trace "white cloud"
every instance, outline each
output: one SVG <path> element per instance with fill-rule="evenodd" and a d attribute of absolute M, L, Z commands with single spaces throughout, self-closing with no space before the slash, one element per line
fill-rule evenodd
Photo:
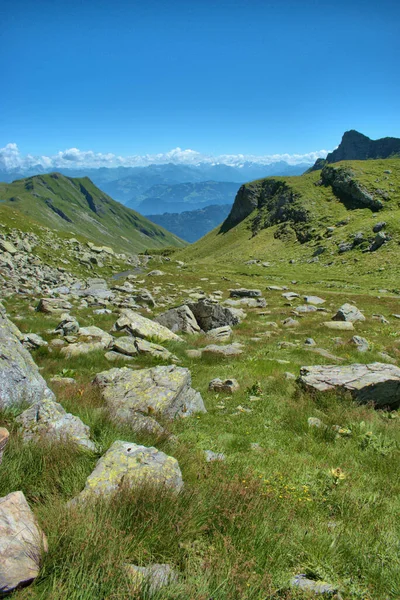
<path fill-rule="evenodd" d="M 23 171 L 39 166 L 44 170 L 48 170 L 60 168 L 91 168 L 124 166 L 128 167 L 145 166 L 152 164 L 163 164 L 168 163 L 194 165 L 204 163 L 212 165 L 222 164 L 239 167 L 248 162 L 265 165 L 280 161 L 284 161 L 291 165 L 303 163 L 313 164 L 317 158 L 325 158 L 329 151 L 323 150 L 300 154 L 246 155 L 242 154 L 232 155 L 227 154 L 218 156 L 207 155 L 191 149 L 182 149 L 178 147 L 165 153 L 128 156 L 124 157 L 109 153 L 96 153 L 92 151 L 82 151 L 77 148 L 72 148 L 59 152 L 52 156 L 33 156 L 29 154 L 25 155 L 21 154 L 16 143 L 9 143 L 4 148 L 0 148 L 0 168 L 9 171 L 15 169 Z"/>

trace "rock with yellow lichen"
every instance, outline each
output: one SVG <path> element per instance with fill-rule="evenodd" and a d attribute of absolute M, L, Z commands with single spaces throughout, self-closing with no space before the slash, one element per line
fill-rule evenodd
<path fill-rule="evenodd" d="M 121 315 L 115 324 L 114 329 L 117 331 L 124 331 L 133 336 L 146 339 L 151 338 L 156 338 L 162 342 L 165 341 L 182 341 L 182 339 L 166 327 L 129 309 L 125 309 L 121 311 Z"/>
<path fill-rule="evenodd" d="M 145 483 L 169 488 L 179 492 L 183 485 L 182 475 L 177 460 L 154 448 L 121 441 L 115 441 L 103 457 L 98 461 L 94 471 L 88 476 L 84 489 L 73 502 L 90 499 L 97 496 L 106 496 L 117 492 L 126 487 L 134 489 Z"/>
<path fill-rule="evenodd" d="M 191 375 L 188 369 L 173 365 L 137 370 L 132 370 L 128 368 L 115 368 L 99 373 L 93 382 L 101 388 L 101 394 L 108 407 L 111 418 L 117 422 L 123 422 L 132 426 L 134 430 L 138 430 L 138 425 L 145 429 L 151 429 L 159 417 L 170 420 L 180 417 L 186 417 L 199 412 L 206 412 L 201 394 L 191 387 Z M 148 427 L 145 426 L 148 421 Z"/>

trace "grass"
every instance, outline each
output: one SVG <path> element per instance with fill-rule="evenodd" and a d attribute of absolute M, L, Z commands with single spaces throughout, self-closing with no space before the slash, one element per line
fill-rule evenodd
<path fill-rule="evenodd" d="M 98 389 L 91 383 L 97 372 L 125 364 L 107 363 L 101 351 L 67 360 L 55 349 L 40 349 L 32 353 L 46 380 L 66 369 L 77 379 L 75 385 L 50 384 L 62 405 L 90 426 L 98 453 L 81 452 L 68 445 L 23 444 L 14 423 L 16 411 L 1 414 L 0 420 L 12 433 L 0 470 L 0 497 L 19 488 L 24 492 L 50 542 L 38 579 L 28 588 L 15 592 L 15 598 L 34 600 L 80 600 L 149 598 L 149 593 L 135 590 L 122 566 L 127 563 L 145 565 L 154 562 L 171 564 L 180 575 L 179 581 L 156 595 L 159 600 L 226 600 L 307 599 L 307 594 L 289 588 L 290 577 L 301 572 L 337 585 L 346 600 L 393 600 L 400 597 L 399 525 L 400 521 L 400 419 L 397 412 L 376 411 L 372 406 L 359 406 L 345 395 L 304 393 L 286 373 L 298 376 L 301 365 L 324 364 L 331 362 L 305 348 L 304 339 L 313 336 L 318 346 L 343 359 L 343 363 L 382 361 L 382 350 L 398 361 L 400 354 L 400 325 L 392 315 L 399 313 L 397 245 L 392 242 L 373 255 L 364 255 L 361 264 L 335 256 L 333 266 L 303 261 L 310 249 L 300 249 L 294 266 L 288 259 L 297 248 L 284 247 L 280 239 L 268 250 L 270 232 L 264 230 L 246 246 L 246 230 L 240 226 L 221 242 L 216 233 L 209 234 L 210 246 L 216 250 L 217 259 L 205 256 L 205 241 L 176 254 L 162 266 L 165 276 L 145 282 L 159 304 L 179 305 L 195 290 L 210 294 L 219 289 L 227 299 L 230 287 L 260 287 L 269 305 L 264 309 L 245 309 L 249 316 L 234 329 L 232 341 L 244 343 L 244 353 L 236 359 L 191 359 L 185 354 L 187 349 L 204 347 L 209 341 L 205 336 L 184 336 L 185 344 L 165 344 L 192 373 L 192 386 L 201 392 L 208 413 L 165 424 L 174 438 L 140 435 L 109 421 Z M 185 484 L 179 495 L 147 486 L 134 491 L 126 489 L 111 499 L 72 508 L 67 504 L 83 487 L 98 458 L 118 439 L 156 447 L 178 459 Z M 30 298 L 12 297 L 6 301 L 7 310 L 23 332 L 33 331 L 50 340 L 48 332 L 59 320 L 29 311 Z M 315 312 L 298 319 L 300 325 L 295 330 L 285 329 L 282 322 L 303 299 L 287 302 L 280 291 L 266 290 L 271 285 L 285 285 L 300 295 L 315 294 L 324 297 L 326 313 Z M 356 305 L 366 315 L 366 321 L 355 325 L 355 332 L 334 332 L 322 326 L 345 301 Z M 115 314 L 95 316 L 90 308 L 80 309 L 75 305 L 72 311 L 82 326 L 96 324 L 108 332 L 117 318 Z M 241 389 L 233 395 L 208 392 L 208 384 L 214 377 L 238 379 Z M 370 351 L 361 354 L 349 341 L 354 334 L 364 336 L 370 344 Z M 225 453 L 226 461 L 207 463 L 203 450 Z M 165 363 L 140 356 L 132 366 L 146 367 Z M 271 261 L 272 267 L 243 264 L 252 256 Z M 327 428 L 309 428 L 308 417 L 318 417 Z M 186 267 L 177 269 L 175 257 L 186 261 Z M 373 315 L 383 315 L 390 323 L 384 324 Z M 281 348 L 279 342 L 290 342 L 295 345 Z M 152 314 L 162 312 L 166 307 L 157 306 Z M 149 271 L 157 264 L 155 259 L 148 264 Z"/>

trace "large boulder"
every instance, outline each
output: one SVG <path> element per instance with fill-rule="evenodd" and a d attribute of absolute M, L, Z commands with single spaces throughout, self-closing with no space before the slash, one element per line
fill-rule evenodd
<path fill-rule="evenodd" d="M 158 323 L 166 327 L 173 332 L 184 332 L 190 334 L 200 333 L 200 328 L 190 308 L 186 304 L 172 309 L 171 309 L 157 316 L 154 320 Z"/>
<path fill-rule="evenodd" d="M 51 400 L 44 400 L 31 406 L 15 419 L 22 430 L 24 442 L 43 438 L 53 441 L 68 441 L 90 450 L 95 451 L 95 445 L 90 439 L 90 428 L 81 421 L 78 417 L 66 412 L 62 405 Z"/>
<path fill-rule="evenodd" d="M 61 298 L 42 298 L 39 303 L 36 309 L 38 312 L 42 312 L 48 314 L 60 313 L 68 311 L 72 308 L 72 304 L 66 300 Z"/>
<path fill-rule="evenodd" d="M 137 488 L 146 483 L 157 485 L 179 491 L 183 485 L 182 474 L 176 459 L 152 447 L 147 447 L 124 441 L 115 441 L 106 453 L 98 462 L 94 470 L 87 479 L 84 489 L 78 496 L 76 500 L 84 500 L 99 496 L 106 496 L 118 491 L 123 487 Z"/>
<path fill-rule="evenodd" d="M 129 334 L 141 338 L 156 338 L 162 341 L 182 341 L 182 339 L 166 327 L 135 312 L 129 309 L 125 309 L 121 311 L 121 315 L 114 326 L 115 330 L 120 331 L 124 331 Z"/>
<path fill-rule="evenodd" d="M 0 595 L 11 592 L 17 588 L 29 585 L 39 574 L 40 563 L 42 551 L 47 551 L 47 543 L 45 535 L 41 530 L 22 492 L 17 491 L 0 498 Z"/>
<path fill-rule="evenodd" d="M 365 321 L 365 317 L 357 307 L 348 303 L 341 306 L 335 315 L 332 319 L 334 321 L 341 321 L 350 322 Z"/>
<path fill-rule="evenodd" d="M 213 302 L 205 298 L 193 303 L 187 303 L 201 329 L 206 332 L 212 329 L 228 325 L 237 325 L 240 321 L 239 317 L 230 308 L 221 306 L 220 304 Z"/>
<path fill-rule="evenodd" d="M 18 406 L 24 403 L 31 404 L 46 398 L 53 399 L 54 396 L 41 375 L 28 350 L 24 348 L 20 341 L 23 337 L 22 335 L 13 323 L 7 319 L 3 308 L 0 304 L 0 409 L 14 406 Z"/>
<path fill-rule="evenodd" d="M 172 420 L 178 417 L 186 417 L 198 412 L 205 412 L 204 404 L 200 393 L 191 388 L 191 377 L 189 369 L 173 366 L 158 366 L 150 369 L 132 370 L 128 368 L 114 368 L 98 374 L 93 382 L 101 388 L 101 394 L 107 405 L 113 420 L 128 423 L 136 430 L 140 423 L 151 428 L 152 423 L 159 417 Z"/>
<path fill-rule="evenodd" d="M 299 384 L 309 390 L 324 392 L 333 390 L 350 392 L 354 399 L 361 403 L 372 403 L 378 408 L 387 407 L 394 409 L 400 407 L 400 368 L 391 364 L 377 363 L 369 364 L 355 364 L 342 366 L 320 365 L 302 367 L 300 371 Z"/>

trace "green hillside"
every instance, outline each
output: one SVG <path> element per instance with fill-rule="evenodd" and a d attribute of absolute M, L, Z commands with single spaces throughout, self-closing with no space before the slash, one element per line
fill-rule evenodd
<path fill-rule="evenodd" d="M 296 277 L 308 274 L 310 281 L 351 278 L 353 273 L 376 282 L 376 270 L 380 270 L 380 282 L 387 279 L 394 280 L 400 271 L 400 160 L 396 159 L 384 160 L 346 161 L 327 166 L 322 170 L 295 177 L 274 177 L 251 182 L 240 188 L 231 212 L 224 224 L 191 246 L 179 253 L 184 260 L 196 260 L 204 263 L 224 261 L 228 268 L 253 259 L 270 262 L 271 268 L 267 273 L 278 274 L 285 262 L 285 272 Z M 386 222 L 382 230 L 387 239 L 378 250 L 370 251 L 377 234 L 372 229 L 380 222 Z"/>
<path fill-rule="evenodd" d="M 168 246 L 184 247 L 185 243 L 177 237 L 130 209 L 113 200 L 94 185 L 89 178 L 70 178 L 58 173 L 53 173 L 21 179 L 9 184 L 0 183 L 0 221 L 24 230 L 28 223 L 41 225 L 60 232 L 84 237 L 98 244 L 110 246 L 117 250 L 127 252 L 138 252 L 150 247 L 154 248 Z"/>

